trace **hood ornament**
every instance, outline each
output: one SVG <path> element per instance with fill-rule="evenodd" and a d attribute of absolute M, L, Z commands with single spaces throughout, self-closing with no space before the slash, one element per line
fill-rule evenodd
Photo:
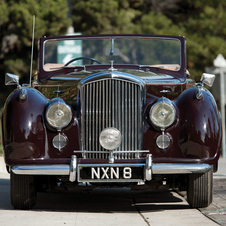
<path fill-rule="evenodd" d="M 111 67 L 108 69 L 111 71 L 115 71 L 118 70 L 114 68 L 113 63 L 115 61 L 111 60 L 110 63 L 111 61 Z"/>

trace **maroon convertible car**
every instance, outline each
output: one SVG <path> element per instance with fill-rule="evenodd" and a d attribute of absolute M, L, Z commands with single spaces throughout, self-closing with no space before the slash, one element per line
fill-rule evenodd
<path fill-rule="evenodd" d="M 57 37 L 42 37 L 39 42 L 39 63 L 37 73 L 31 80 L 30 84 L 19 85 L 19 76 L 7 73 L 5 80 L 7 85 L 18 85 L 6 100 L 2 117 L 2 126 L 4 157 L 7 169 L 10 174 L 11 188 L 11 202 L 15 209 L 31 209 L 36 203 L 36 197 L 37 191 L 60 189 L 65 190 L 71 190 L 86 186 L 92 188 L 98 186 L 113 187 L 128 187 L 138 189 L 170 189 L 175 188 L 187 191 L 187 199 L 191 207 L 206 207 L 212 202 L 213 172 L 217 171 L 218 161 L 221 151 L 221 117 L 213 97 L 204 85 L 212 86 L 215 76 L 210 74 L 203 74 L 199 83 L 191 82 L 186 67 L 186 41 L 184 37 L 177 36 L 129 35 L 74 35 Z"/>

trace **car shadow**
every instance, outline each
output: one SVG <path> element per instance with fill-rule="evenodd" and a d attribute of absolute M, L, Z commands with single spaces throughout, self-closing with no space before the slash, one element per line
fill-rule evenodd
<path fill-rule="evenodd" d="M 140 211 L 144 212 L 155 211 L 162 211 L 172 209 L 189 209 L 190 207 L 184 198 L 175 192 L 170 190 L 166 191 L 160 191 L 146 190 L 134 191 L 127 188 L 95 188 L 91 190 L 84 190 L 72 192 L 61 191 L 49 192 L 37 192 L 37 203 L 31 211 L 48 211 L 77 212 L 101 212 L 105 213 L 114 212 L 135 212 Z M 0 178 L 0 210 L 13 210 L 10 200 L 10 178 Z"/>
<path fill-rule="evenodd" d="M 87 191 L 73 192 L 52 192 L 38 193 L 38 200 L 36 205 L 33 209 L 33 211 L 49 211 L 88 212 L 101 212 L 105 213 L 116 212 L 135 212 L 140 211 L 144 212 L 153 211 L 162 211 L 170 209 L 189 209 L 190 207 L 188 203 L 180 196 L 176 193 L 172 191 L 132 191 L 129 189 L 124 188 L 122 189 L 115 189 L 97 188 L 92 190 Z"/>

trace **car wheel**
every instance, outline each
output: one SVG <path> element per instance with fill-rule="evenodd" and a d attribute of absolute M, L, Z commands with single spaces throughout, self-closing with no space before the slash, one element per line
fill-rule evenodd
<path fill-rule="evenodd" d="M 212 168 L 209 172 L 205 173 L 196 174 L 196 173 L 189 175 L 188 180 L 187 196 L 187 200 L 191 207 L 198 208 L 206 207 L 210 205 L 212 203 L 213 191 L 213 173 Z"/>
<path fill-rule="evenodd" d="M 31 209 L 36 203 L 36 197 L 37 193 L 36 193 L 34 176 L 26 175 L 18 175 L 11 172 L 10 176 L 11 202 L 12 206 L 16 209 Z"/>

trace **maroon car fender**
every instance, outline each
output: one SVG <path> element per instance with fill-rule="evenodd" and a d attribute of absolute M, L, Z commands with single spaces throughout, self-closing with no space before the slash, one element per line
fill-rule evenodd
<path fill-rule="evenodd" d="M 193 87 L 186 90 L 174 100 L 171 100 L 176 110 L 177 114 L 176 119 L 172 126 L 165 129 L 164 133 L 170 137 L 171 143 L 167 149 L 162 150 L 157 147 L 156 143 L 157 137 L 163 133 L 159 130 L 155 129 L 149 119 L 149 110 L 158 99 L 158 98 L 152 95 L 147 95 L 146 121 L 144 125 L 143 144 L 143 150 L 150 150 L 154 163 L 207 163 L 211 165 L 216 164 L 221 152 L 221 140 L 222 136 L 221 121 L 221 117 L 214 98 L 208 90 L 202 89 L 203 99 L 197 99 L 196 96 L 198 89 L 197 87 Z"/>
<path fill-rule="evenodd" d="M 178 140 L 183 156 L 187 158 L 198 158 L 209 161 L 209 164 L 214 164 L 218 159 L 220 155 L 221 147 L 221 143 L 222 133 L 220 115 L 214 98 L 210 92 L 206 89 L 202 88 L 202 98 L 197 100 L 196 96 L 198 89 L 197 87 L 193 87 L 186 90 L 179 96 L 175 102 L 179 112 L 179 140 Z"/>
<path fill-rule="evenodd" d="M 14 91 L 9 97 L 6 102 L 3 114 L 2 122 L 3 124 L 3 141 L 5 153 L 5 160 L 7 165 L 11 165 L 15 161 L 19 159 L 34 158 L 39 157 L 44 155 L 45 145 L 45 130 L 43 121 L 43 113 L 45 108 L 48 103 L 48 99 L 36 90 L 32 88 L 22 88 Z M 20 96 L 23 91 L 26 94 L 25 99 L 21 99 Z"/>
<path fill-rule="evenodd" d="M 53 147 L 52 140 L 59 132 L 48 127 L 45 118 L 45 110 L 51 101 L 48 99 L 41 93 L 35 89 L 31 88 L 22 88 L 15 91 L 10 95 L 6 102 L 2 118 L 3 131 L 3 141 L 5 161 L 8 166 L 19 164 L 35 164 L 38 162 L 42 164 L 48 164 L 66 163 L 70 158 L 74 150 L 79 150 L 79 143 L 78 120 L 77 116 L 75 115 L 75 111 L 72 110 L 73 116 L 69 125 L 60 132 L 67 137 L 67 147 L 60 152 Z M 26 98 L 21 100 L 20 96 L 24 91 Z"/>

